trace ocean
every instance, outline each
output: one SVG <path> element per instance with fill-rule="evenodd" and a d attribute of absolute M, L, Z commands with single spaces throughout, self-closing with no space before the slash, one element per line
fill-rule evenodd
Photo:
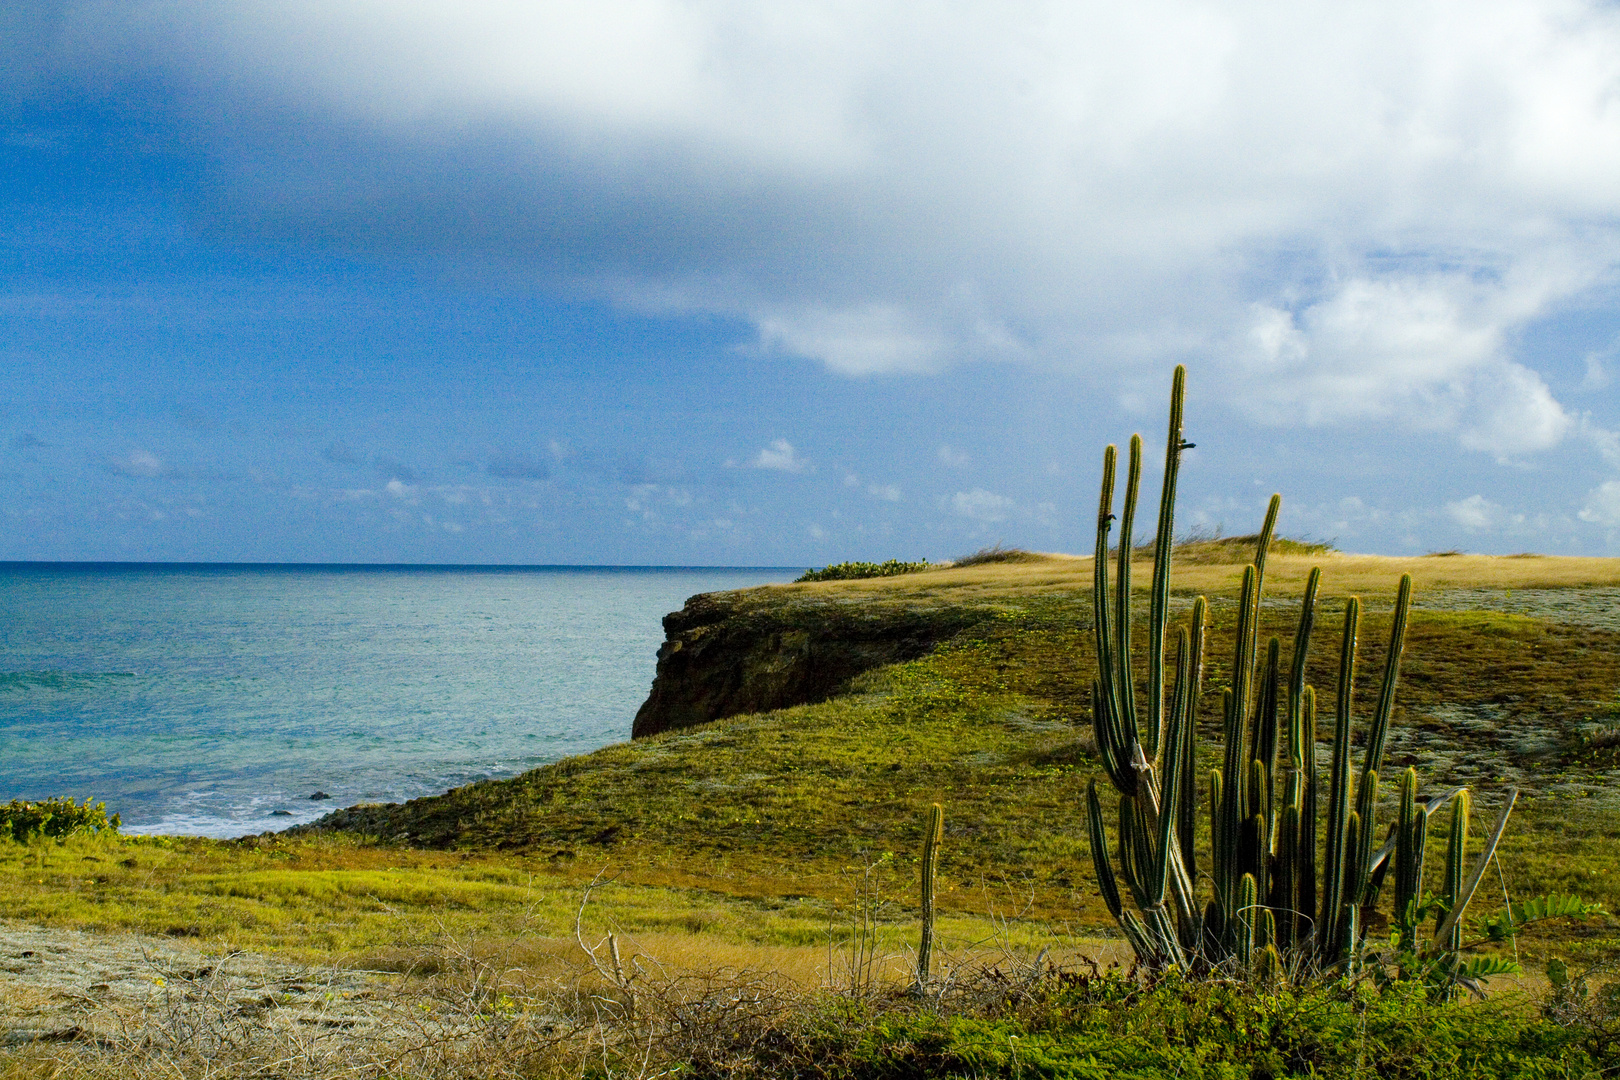
<path fill-rule="evenodd" d="M 502 567 L 0 563 L 0 800 L 90 796 L 121 814 L 127 832 L 234 836 L 284 828 L 358 802 L 397 801 L 433 794 L 482 778 L 499 778 L 629 738 L 633 716 L 651 686 L 663 615 L 694 594 L 792 580 L 798 568 Z"/>

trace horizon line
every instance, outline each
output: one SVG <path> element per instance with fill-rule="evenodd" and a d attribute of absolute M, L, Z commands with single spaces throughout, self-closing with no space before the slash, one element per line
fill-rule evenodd
<path fill-rule="evenodd" d="M 333 568 L 356 569 L 411 569 L 592 570 L 798 570 L 807 568 L 808 564 L 688 564 L 474 563 L 241 561 L 153 560 L 0 560 L 0 568 L 23 567 L 122 567 L 221 568 Z"/>

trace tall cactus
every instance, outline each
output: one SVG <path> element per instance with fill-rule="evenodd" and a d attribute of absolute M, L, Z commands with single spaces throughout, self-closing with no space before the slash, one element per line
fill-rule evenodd
<path fill-rule="evenodd" d="M 920 890 L 921 926 L 917 964 L 917 990 L 925 991 L 931 979 L 932 955 L 935 931 L 935 888 L 938 854 L 943 835 L 943 809 L 941 804 L 936 803 L 931 806 L 925 832 L 921 863 L 921 883 Z"/>
<path fill-rule="evenodd" d="M 1446 800 L 1453 806 L 1444 907 L 1429 953 L 1456 952 L 1458 922 L 1506 820 L 1506 809 L 1469 882 L 1462 875 L 1469 803 L 1461 789 L 1424 801 L 1411 769 L 1401 778 L 1401 810 L 1383 845 L 1376 843 L 1379 778 L 1395 698 L 1412 588 L 1409 574 L 1399 580 L 1379 693 L 1366 730 L 1362 760 L 1353 760 L 1354 694 L 1361 604 L 1354 596 L 1345 603 L 1325 801 L 1318 790 L 1316 691 L 1304 681 L 1322 571 L 1310 570 L 1287 666 L 1279 639 L 1258 642 L 1266 564 L 1281 500 L 1273 495 L 1240 588 L 1230 688 L 1222 694 L 1223 753 L 1219 768 L 1208 770 L 1209 852 L 1202 873 L 1194 849 L 1198 768 L 1195 722 L 1201 686 L 1207 603 L 1199 597 L 1167 663 L 1175 494 L 1182 451 L 1185 369 L 1174 374 L 1150 596 L 1145 703 L 1138 703 L 1132 640 L 1131 540 L 1141 473 L 1142 440 L 1131 437 L 1112 582 L 1108 573 L 1118 451 L 1106 447 L 1097 519 L 1093 603 L 1097 673 L 1092 689 L 1094 734 L 1105 774 L 1118 796 L 1117 842 L 1111 854 L 1096 780 L 1088 788 L 1089 836 L 1103 900 L 1144 965 L 1193 971 L 1240 970 L 1297 976 L 1355 964 L 1364 944 L 1366 919 L 1393 871 L 1395 928 L 1404 948 L 1415 948 L 1428 816 Z M 1199 902 L 1202 879 L 1209 881 L 1209 898 Z"/>

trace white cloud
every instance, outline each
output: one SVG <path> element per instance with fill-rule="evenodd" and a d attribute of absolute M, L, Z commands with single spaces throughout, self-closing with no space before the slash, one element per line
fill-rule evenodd
<path fill-rule="evenodd" d="M 417 486 L 406 483 L 396 478 L 388 481 L 384 489 L 388 494 L 408 505 L 416 506 L 420 503 Z"/>
<path fill-rule="evenodd" d="M 537 276 L 633 303 L 745 318 L 768 346 L 855 376 L 932 372 L 972 357 L 1134 370 L 1197 351 L 1224 360 L 1227 393 L 1281 423 L 1416 422 L 1507 459 L 1558 444 L 1574 421 L 1514 344 L 1525 326 L 1576 301 L 1620 266 L 1620 9 L 1597 0 L 1386 0 L 1286 8 L 1253 0 L 934 5 L 742 5 L 726 0 L 605 0 L 592 4 L 177 1 L 163 4 L 69 3 L 51 49 L 63 75 L 102 88 L 172 86 L 128 99 L 189 101 L 187 140 L 212 171 L 203 220 L 374 245 L 526 260 Z"/>
<path fill-rule="evenodd" d="M 903 496 L 900 488 L 896 485 L 890 484 L 885 485 L 869 484 L 866 489 L 868 494 L 875 498 L 891 502 L 900 502 Z"/>
<path fill-rule="evenodd" d="M 958 468 L 967 465 L 970 461 L 969 455 L 962 451 L 953 448 L 947 445 L 941 445 L 937 452 L 938 461 L 949 467 Z"/>
<path fill-rule="evenodd" d="M 1015 504 L 1012 499 L 988 491 L 981 488 L 975 488 L 967 492 L 957 492 L 949 498 L 950 508 L 959 515 L 983 522 L 992 523 L 1005 520 Z"/>
<path fill-rule="evenodd" d="M 145 450 L 137 449 L 125 457 L 108 462 L 108 468 L 117 474 L 134 477 L 153 477 L 165 472 L 165 463 L 155 455 Z"/>
<path fill-rule="evenodd" d="M 1616 359 L 1617 345 L 1611 345 L 1608 349 L 1588 353 L 1584 358 L 1585 370 L 1581 388 L 1588 391 L 1604 389 L 1609 386 L 1612 378 L 1609 368 Z"/>
<path fill-rule="evenodd" d="M 892 305 L 869 305 L 841 310 L 808 309 L 758 319 L 760 335 L 766 343 L 793 354 L 820 360 L 836 372 L 851 376 L 934 372 L 949 349 L 949 342 L 936 333 L 917 325 L 906 312 Z"/>
<path fill-rule="evenodd" d="M 1610 480 L 1588 493 L 1584 506 L 1578 513 L 1578 517 L 1583 521 L 1612 529 L 1620 528 L 1620 480 Z"/>
<path fill-rule="evenodd" d="M 1266 305 L 1255 306 L 1249 330 L 1250 349 L 1242 378 L 1250 411 L 1272 422 L 1312 424 L 1382 418 L 1455 434 L 1467 448 L 1488 451 L 1503 461 L 1555 446 L 1574 430 L 1578 423 L 1555 399 L 1540 376 L 1508 358 L 1504 343 L 1510 328 L 1541 309 L 1544 291 L 1539 284 L 1517 288 L 1499 283 L 1482 284 L 1456 274 L 1419 277 L 1354 278 L 1296 312 Z"/>
<path fill-rule="evenodd" d="M 1446 513 L 1454 522 L 1471 531 L 1499 531 L 1503 529 L 1522 525 L 1526 519 L 1525 515 L 1510 512 L 1504 507 L 1478 494 L 1464 499 L 1447 503 L 1444 507 Z"/>
<path fill-rule="evenodd" d="M 767 447 L 760 450 L 751 463 L 752 467 L 798 473 L 806 471 L 810 466 L 796 451 L 787 439 L 775 439 Z"/>

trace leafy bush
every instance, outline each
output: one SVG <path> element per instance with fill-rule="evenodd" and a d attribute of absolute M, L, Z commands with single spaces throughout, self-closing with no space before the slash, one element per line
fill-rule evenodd
<path fill-rule="evenodd" d="M 907 562 L 892 559 L 881 563 L 852 561 L 831 565 L 821 569 L 810 569 L 796 579 L 794 583 L 861 579 L 894 576 L 933 569 L 933 564 L 927 561 Z"/>
<path fill-rule="evenodd" d="M 41 836 L 59 838 L 81 833 L 96 833 L 106 830 L 117 831 L 121 824 L 120 814 L 107 815 L 104 803 L 94 803 L 88 797 L 82 805 L 67 797 L 56 797 L 37 802 L 15 800 L 0 806 L 0 837 L 24 843 Z"/>

